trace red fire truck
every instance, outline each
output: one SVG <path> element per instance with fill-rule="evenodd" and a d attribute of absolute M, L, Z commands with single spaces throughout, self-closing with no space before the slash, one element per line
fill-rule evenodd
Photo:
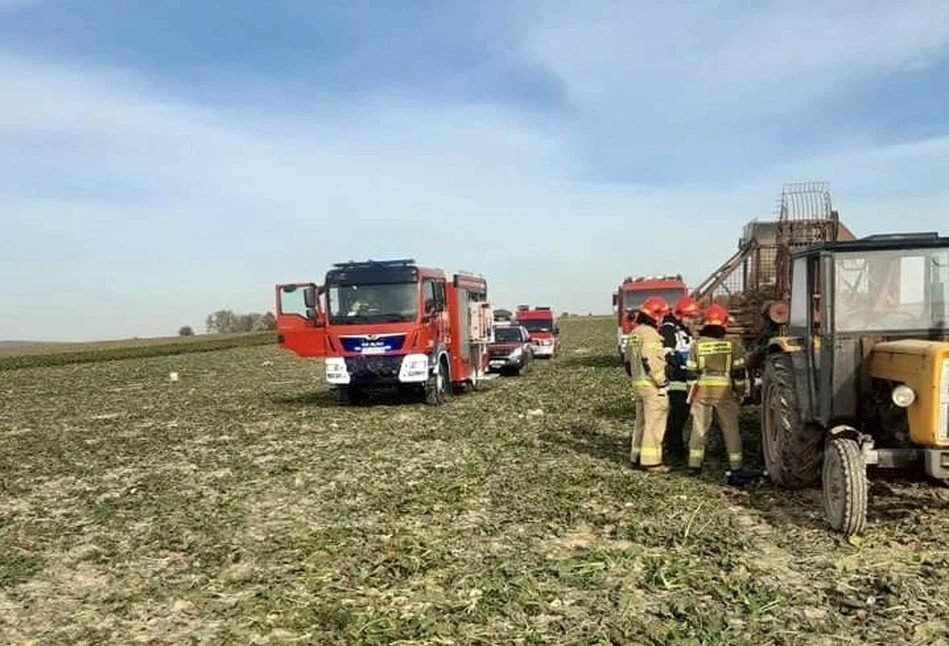
<path fill-rule="evenodd" d="M 661 276 L 651 276 L 627 277 L 612 296 L 614 310 L 617 316 L 617 347 L 621 360 L 625 355 L 625 349 L 627 338 L 634 325 L 637 310 L 646 298 L 656 295 L 663 297 L 671 308 L 679 298 L 688 295 L 689 291 L 681 275 L 663 275 Z"/>
<path fill-rule="evenodd" d="M 368 388 L 389 386 L 418 391 L 429 405 L 441 405 L 449 389 L 460 392 L 467 386 L 476 389 L 481 379 L 487 379 L 487 344 L 493 341 L 493 311 L 487 300 L 487 283 L 483 277 L 460 273 L 447 278 L 442 270 L 418 266 L 413 259 L 336 263 L 326 274 L 322 285 L 311 283 L 280 284 L 276 288 L 278 346 L 302 357 L 325 357 L 325 380 L 336 388 L 340 405 L 357 404 Z"/>
<path fill-rule="evenodd" d="M 559 348 L 558 340 L 559 330 L 552 308 L 545 306 L 539 306 L 532 309 L 526 305 L 519 305 L 515 314 L 515 321 L 527 330 L 533 349 L 534 356 L 550 358 L 556 355 Z"/>

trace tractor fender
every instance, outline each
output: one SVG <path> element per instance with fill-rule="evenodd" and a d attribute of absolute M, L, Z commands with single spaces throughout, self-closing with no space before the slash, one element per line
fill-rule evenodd
<path fill-rule="evenodd" d="M 863 437 L 863 434 L 855 428 L 844 424 L 840 424 L 829 429 L 827 434 L 828 440 L 834 438 L 838 437 L 850 439 L 860 443 Z"/>
<path fill-rule="evenodd" d="M 767 348 L 767 354 L 770 355 L 780 353 L 788 353 L 801 351 L 803 347 L 800 342 L 800 340 L 792 337 L 775 337 L 769 340 Z"/>

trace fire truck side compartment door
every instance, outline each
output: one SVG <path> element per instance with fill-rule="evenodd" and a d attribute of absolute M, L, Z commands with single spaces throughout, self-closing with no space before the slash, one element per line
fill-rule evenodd
<path fill-rule="evenodd" d="M 326 323 L 325 308 L 322 306 L 319 287 L 313 283 L 293 283 L 276 285 L 276 311 L 278 343 L 281 348 L 289 350 L 302 357 L 326 357 Z"/>

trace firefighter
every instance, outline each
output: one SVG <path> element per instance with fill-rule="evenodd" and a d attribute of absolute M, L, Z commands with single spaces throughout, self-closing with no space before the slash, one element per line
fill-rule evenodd
<path fill-rule="evenodd" d="M 637 316 L 637 323 L 631 332 L 627 342 L 629 369 L 633 382 L 636 409 L 631 450 L 631 461 L 651 470 L 668 470 L 662 463 L 662 445 L 668 411 L 666 360 L 662 337 L 658 329 L 663 318 L 669 310 L 667 302 L 660 297 L 649 297 L 643 303 Z"/>
<path fill-rule="evenodd" d="M 744 364 L 744 350 L 739 339 L 726 339 L 728 313 L 721 305 L 713 304 L 706 310 L 700 334 L 693 344 L 686 367 L 689 375 L 695 382 L 690 393 L 692 421 L 692 430 L 689 445 L 689 468 L 700 471 L 705 455 L 706 436 L 715 415 L 724 438 L 729 464 L 732 469 L 740 469 L 742 465 L 742 444 L 739 429 L 739 404 L 741 397 L 735 390 L 743 386 Z"/>
<path fill-rule="evenodd" d="M 693 338 L 693 333 L 689 325 L 700 313 L 699 303 L 691 296 L 684 296 L 678 300 L 672 312 L 666 315 L 661 328 L 667 360 L 669 410 L 662 451 L 674 461 L 685 460 L 684 427 L 691 411 L 687 400 L 687 376 L 685 368 Z"/>

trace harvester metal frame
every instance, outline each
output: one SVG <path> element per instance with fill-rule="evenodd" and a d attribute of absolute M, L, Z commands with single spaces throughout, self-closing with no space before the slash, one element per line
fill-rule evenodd
<path fill-rule="evenodd" d="M 778 334 L 782 325 L 787 322 L 791 254 L 814 245 L 854 237 L 840 222 L 838 211 L 834 210 L 828 184 L 821 182 L 798 182 L 784 185 L 776 210 L 776 219 L 769 221 L 752 220 L 746 224 L 736 252 L 694 289 L 692 295 L 704 309 L 715 302 L 727 308 L 730 315 L 730 333 L 741 338 L 749 353 L 746 363 L 749 376 L 749 388 L 743 404 L 760 404 L 760 381 L 765 349 L 770 338 Z"/>

